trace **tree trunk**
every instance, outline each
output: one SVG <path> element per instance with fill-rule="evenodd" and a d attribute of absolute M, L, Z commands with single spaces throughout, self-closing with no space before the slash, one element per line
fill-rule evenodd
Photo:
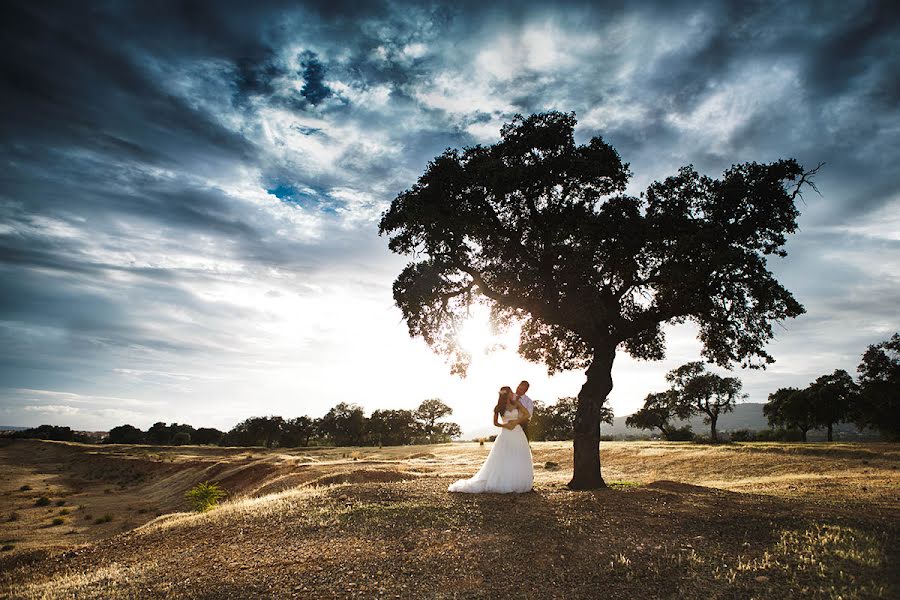
<path fill-rule="evenodd" d="M 615 344 L 601 347 L 595 347 L 593 360 L 586 372 L 586 380 L 579 393 L 574 424 L 574 460 L 573 477 L 567 486 L 571 489 L 580 490 L 596 489 L 606 487 L 601 475 L 601 469 L 599 451 L 600 425 L 600 409 L 613 387 L 611 372 L 615 354 Z"/>
<path fill-rule="evenodd" d="M 714 415 L 710 415 L 711 439 L 714 443 L 718 441 L 716 428 L 717 418 L 718 415 L 712 414 Z"/>
<path fill-rule="evenodd" d="M 829 423 L 827 427 L 827 441 L 832 443 L 833 439 L 833 424 Z"/>
<path fill-rule="evenodd" d="M 807 429 L 802 429 L 802 442 L 807 442 Z"/>

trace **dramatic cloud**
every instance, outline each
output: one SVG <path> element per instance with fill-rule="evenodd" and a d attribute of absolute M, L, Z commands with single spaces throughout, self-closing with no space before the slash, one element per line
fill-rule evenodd
<path fill-rule="evenodd" d="M 507 352 L 477 358 L 468 380 L 452 379 L 441 360 L 407 335 L 389 287 L 405 261 L 389 253 L 376 231 L 380 213 L 444 148 L 493 142 L 512 115 L 551 109 L 577 112 L 579 141 L 600 133 L 632 164 L 632 194 L 688 163 L 713 176 L 737 162 L 795 157 L 808 167 L 825 162 L 817 182 L 823 195 L 807 194 L 798 232 L 788 243 L 789 257 L 771 266 L 809 312 L 781 328 L 770 350 L 779 362 L 766 372 L 740 373 L 754 402 L 781 385 L 799 385 L 836 368 L 854 369 L 862 350 L 898 330 L 897 298 L 900 294 L 900 78 L 900 44 L 895 32 L 900 11 L 891 2 L 799 3 L 648 2 L 418 5 L 400 2 L 90 3 L 22 1 L 3 6 L 0 105 L 4 173 L 0 201 L 0 422 L 14 424 L 64 423 L 95 430 L 126 422 L 145 427 L 159 418 L 227 428 L 250 414 L 319 415 L 338 401 L 357 401 L 368 409 L 413 406 L 426 397 L 441 396 L 455 408 L 455 418 L 470 432 L 482 429 L 496 385 L 529 378 L 538 399 L 577 394 L 581 373 L 553 377 Z M 646 393 L 661 387 L 665 370 L 699 356 L 694 330 L 683 326 L 669 331 L 669 355 L 661 363 L 616 362 L 613 407 L 619 415 L 634 411 Z"/>

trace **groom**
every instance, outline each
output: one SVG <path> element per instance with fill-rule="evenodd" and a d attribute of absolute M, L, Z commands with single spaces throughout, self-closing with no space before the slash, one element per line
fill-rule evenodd
<path fill-rule="evenodd" d="M 516 399 L 520 401 L 529 414 L 528 418 L 523 420 L 519 419 L 519 424 L 522 428 L 527 438 L 529 439 L 527 426 L 530 419 L 533 415 L 534 405 L 532 400 L 526 393 L 530 387 L 529 381 L 522 380 L 516 389 Z"/>

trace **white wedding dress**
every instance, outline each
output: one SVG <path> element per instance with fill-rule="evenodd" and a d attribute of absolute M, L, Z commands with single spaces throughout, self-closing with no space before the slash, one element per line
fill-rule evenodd
<path fill-rule="evenodd" d="M 496 438 L 489 454 L 481 468 L 472 478 L 459 480 L 447 487 L 450 492 L 477 493 L 521 493 L 530 491 L 533 485 L 534 475 L 531 450 L 522 427 L 518 425 L 512 429 L 502 428 Z M 518 409 L 507 410 L 500 419 L 505 423 L 518 418 Z"/>

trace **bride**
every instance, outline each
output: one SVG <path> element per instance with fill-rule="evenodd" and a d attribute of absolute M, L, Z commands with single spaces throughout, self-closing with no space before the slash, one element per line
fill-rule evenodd
<path fill-rule="evenodd" d="M 534 476 L 531 451 L 528 441 L 520 423 L 528 420 L 530 416 L 529 412 L 516 397 L 509 386 L 504 386 L 500 391 L 498 402 L 494 409 L 494 425 L 502 428 L 481 468 L 472 478 L 459 480 L 447 487 L 450 492 L 479 493 L 485 492 L 508 493 L 514 492 L 520 493 L 532 490 Z"/>

